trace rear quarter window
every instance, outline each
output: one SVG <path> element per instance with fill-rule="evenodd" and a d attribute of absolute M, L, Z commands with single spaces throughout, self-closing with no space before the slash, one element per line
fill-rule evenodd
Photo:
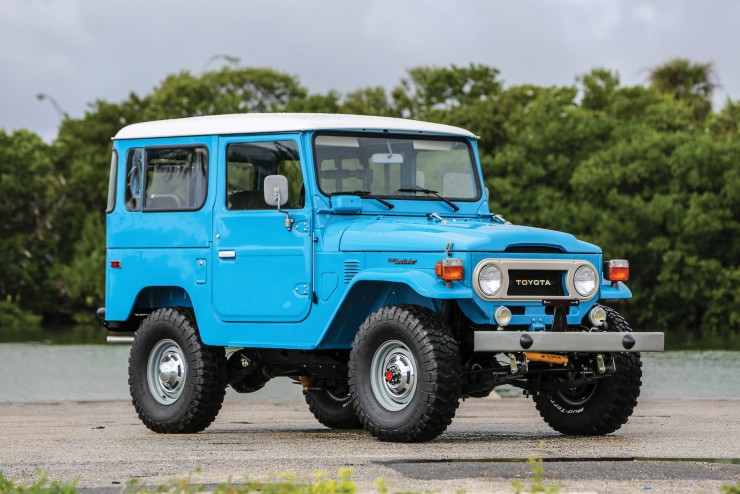
<path fill-rule="evenodd" d="M 144 211 L 163 211 L 196 210 L 201 208 L 205 201 L 207 189 L 208 161 L 208 155 L 206 147 L 181 147 L 179 148 L 147 148 L 145 153 L 146 159 L 146 179 L 145 188 Z"/>

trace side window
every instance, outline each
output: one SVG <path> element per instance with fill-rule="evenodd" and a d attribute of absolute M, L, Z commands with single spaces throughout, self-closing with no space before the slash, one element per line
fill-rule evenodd
<path fill-rule="evenodd" d="M 206 197 L 208 160 L 206 147 L 189 147 L 185 148 L 146 148 L 146 179 L 144 211 L 152 211 L 197 210 L 203 206 Z"/>
<path fill-rule="evenodd" d="M 289 186 L 289 201 L 283 208 L 290 209 L 298 209 L 303 207 L 305 193 L 297 146 L 294 141 L 272 141 L 268 142 L 235 143 L 227 146 L 227 169 L 226 173 L 227 185 L 227 210 L 244 210 L 275 209 L 264 202 L 263 184 L 265 177 L 269 175 L 283 175 L 287 178 Z"/>
<path fill-rule="evenodd" d="M 115 209 L 116 197 L 116 183 L 118 166 L 118 154 L 114 149 L 112 153 L 110 172 L 106 212 L 107 213 L 111 213 Z"/>
<path fill-rule="evenodd" d="M 143 152 L 142 148 L 135 148 L 128 151 L 126 161 L 125 190 L 125 194 L 124 198 L 126 211 L 140 211 L 141 209 L 142 174 L 143 164 Z"/>

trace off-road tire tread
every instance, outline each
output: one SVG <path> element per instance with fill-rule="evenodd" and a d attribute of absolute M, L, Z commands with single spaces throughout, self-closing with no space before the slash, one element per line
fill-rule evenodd
<path fill-rule="evenodd" d="M 160 433 L 196 433 L 204 430 L 214 421 L 221 408 L 225 394 L 227 369 L 224 348 L 208 346 L 202 343 L 192 312 L 182 308 L 163 308 L 154 311 L 144 319 L 135 336 L 129 359 L 129 378 L 128 382 L 132 396 L 132 401 L 139 417 L 149 430 Z M 184 413 L 171 420 L 158 420 L 151 416 L 137 398 L 135 388 L 134 365 L 146 365 L 146 361 L 137 363 L 134 357 L 139 351 L 138 345 L 142 345 L 146 332 L 162 325 L 169 325 L 173 340 L 181 339 L 186 344 L 180 346 L 188 362 L 188 375 L 185 388 L 179 400 L 184 400 Z"/>
<path fill-rule="evenodd" d="M 458 343 L 451 332 L 434 312 L 427 308 L 415 305 L 394 305 L 381 308 L 369 315 L 356 335 L 350 355 L 349 366 L 349 386 L 355 412 L 363 427 L 375 437 L 383 441 L 408 442 L 424 442 L 434 439 L 444 432 L 454 418 L 462 391 L 462 368 Z M 375 326 L 394 323 L 405 327 L 411 337 L 416 343 L 420 353 L 418 386 L 416 392 L 427 395 L 418 404 L 413 420 L 402 423 L 391 429 L 384 429 L 373 423 L 372 418 L 367 415 L 359 401 L 355 390 L 357 369 L 356 360 L 359 352 L 363 352 L 365 347 L 364 341 Z"/>
<path fill-rule="evenodd" d="M 641 369 L 642 365 L 639 352 L 614 354 L 616 369 L 615 374 L 607 381 L 598 382 L 598 386 L 609 386 L 612 400 L 591 405 L 604 407 L 598 414 L 592 414 L 592 420 L 576 420 L 581 417 L 574 415 L 564 415 L 552 406 L 547 395 L 542 394 L 533 396 L 536 407 L 542 417 L 548 425 L 557 431 L 567 435 L 583 435 L 587 436 L 604 435 L 614 432 L 627 422 L 637 404 L 637 400 L 640 394 L 641 379 L 642 373 Z M 627 321 L 614 309 L 604 306 L 607 316 L 608 331 L 623 332 L 632 332 L 631 328 Z M 588 402 L 583 406 L 589 406 Z"/>
<path fill-rule="evenodd" d="M 231 388 L 237 393 L 244 394 L 252 393 L 260 390 L 271 380 L 268 376 L 258 375 L 263 373 L 259 369 L 254 372 L 246 376 L 239 381 L 230 384 Z"/>
<path fill-rule="evenodd" d="M 334 401 L 329 397 L 325 395 L 325 390 L 319 391 L 307 391 L 304 396 L 311 412 L 320 424 L 332 429 L 355 429 L 362 428 L 360 421 L 355 413 L 351 401 L 345 406 L 340 406 L 339 402 Z"/>

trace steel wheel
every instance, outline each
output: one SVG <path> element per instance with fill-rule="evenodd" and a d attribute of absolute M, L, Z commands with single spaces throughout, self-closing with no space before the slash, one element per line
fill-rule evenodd
<path fill-rule="evenodd" d="M 178 400 L 183 391 L 187 375 L 187 364 L 180 346 L 171 339 L 163 339 L 156 344 L 149 355 L 147 366 L 147 383 L 150 391 L 155 400 L 164 405 L 170 405 Z"/>
<path fill-rule="evenodd" d="M 416 362 L 410 349 L 404 344 L 397 340 L 390 340 L 381 345 L 374 354 L 371 365 L 371 385 L 374 396 L 383 407 L 390 411 L 399 411 L 404 409 L 412 400 L 415 393 L 417 376 L 416 369 Z"/>

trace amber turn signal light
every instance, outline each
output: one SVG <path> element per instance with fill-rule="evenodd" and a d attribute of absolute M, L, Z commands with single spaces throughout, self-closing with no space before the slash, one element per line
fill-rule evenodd
<path fill-rule="evenodd" d="M 463 279 L 463 264 L 462 259 L 456 258 L 444 258 L 435 265 L 435 274 L 444 281 L 458 281 Z"/>
<path fill-rule="evenodd" d="M 605 263 L 604 270 L 607 279 L 613 282 L 620 281 L 629 281 L 629 262 L 626 260 L 610 260 Z"/>

